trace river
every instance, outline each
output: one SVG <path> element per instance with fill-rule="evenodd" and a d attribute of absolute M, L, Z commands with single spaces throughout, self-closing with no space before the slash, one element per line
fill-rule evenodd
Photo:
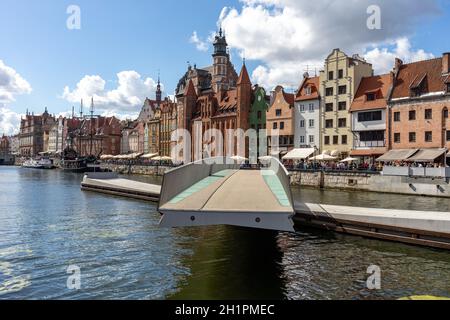
<path fill-rule="evenodd" d="M 66 173 L 57 170 L 43 171 L 10 167 L 0 167 L 0 299 L 282 299 L 394 299 L 411 295 L 423 295 L 450 296 L 450 252 L 344 235 L 312 229 L 301 228 L 296 234 L 279 233 L 223 226 L 202 228 L 163 229 L 158 227 L 159 216 L 155 204 L 80 191 L 81 175 Z M 369 193 L 293 189 L 296 201 L 342 205 L 444 211 L 450 211 L 450 199 L 425 198 Z M 381 267 L 381 290 L 371 291 L 366 288 L 367 268 L 372 265 Z M 80 270 L 80 290 L 68 289 L 68 266 Z M 155 177 L 131 177 L 140 181 L 159 182 Z"/>

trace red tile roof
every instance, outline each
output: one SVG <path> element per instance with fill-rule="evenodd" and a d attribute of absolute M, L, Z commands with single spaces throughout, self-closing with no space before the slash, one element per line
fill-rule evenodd
<path fill-rule="evenodd" d="M 366 77 L 362 79 L 352 104 L 350 108 L 350 112 L 386 108 L 389 91 L 392 85 L 392 74 L 387 74 L 383 75 L 374 76 L 370 77 Z M 371 101 L 367 101 L 367 94 L 375 94 L 375 100 Z"/>
<path fill-rule="evenodd" d="M 398 74 L 392 95 L 392 99 L 411 97 L 411 89 L 419 86 L 423 82 L 427 89 L 424 93 L 441 92 L 446 90 L 445 85 L 446 76 L 443 76 L 442 72 L 443 68 L 443 58 L 435 58 L 437 59 L 426 60 L 408 64 L 401 65 Z"/>
<path fill-rule="evenodd" d="M 320 81 L 319 77 L 310 77 L 303 80 L 295 97 L 295 101 L 300 101 L 315 100 L 319 98 L 319 83 Z M 306 90 L 309 86 L 311 89 L 311 94 L 307 95 Z"/>
<path fill-rule="evenodd" d="M 246 67 L 245 64 L 244 64 L 241 70 L 241 72 L 239 78 L 237 82 L 238 85 L 242 83 L 251 84 L 250 78 Z"/>

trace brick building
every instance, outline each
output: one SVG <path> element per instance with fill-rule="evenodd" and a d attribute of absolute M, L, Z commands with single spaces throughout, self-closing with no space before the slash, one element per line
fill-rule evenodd
<path fill-rule="evenodd" d="M 44 151 L 48 150 L 48 143 L 49 133 L 51 128 L 55 123 L 55 118 L 48 113 L 47 108 L 45 108 L 45 112 L 41 115 L 37 115 L 26 113 L 25 118 L 21 119 L 20 131 L 19 138 L 19 152 L 21 156 L 33 157 Z"/>

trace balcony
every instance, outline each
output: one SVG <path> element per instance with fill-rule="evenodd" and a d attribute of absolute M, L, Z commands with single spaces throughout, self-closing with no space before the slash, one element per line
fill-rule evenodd
<path fill-rule="evenodd" d="M 386 147 L 386 141 L 382 140 L 378 141 L 363 141 L 355 140 L 354 143 L 354 149 L 363 149 L 378 148 L 382 148 Z"/>

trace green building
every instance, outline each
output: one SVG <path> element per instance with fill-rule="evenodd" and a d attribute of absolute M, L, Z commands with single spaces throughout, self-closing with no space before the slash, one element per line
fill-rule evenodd
<path fill-rule="evenodd" d="M 258 151 L 255 153 L 250 146 L 250 155 L 257 155 L 257 157 L 267 155 L 267 145 L 265 129 L 266 129 L 266 113 L 268 109 L 269 105 L 269 98 L 266 94 L 265 89 L 256 85 L 253 89 L 253 102 L 251 106 L 249 117 L 249 125 L 250 129 L 256 130 L 258 135 L 257 140 Z M 258 160 L 256 159 L 250 159 L 253 160 Z"/>

